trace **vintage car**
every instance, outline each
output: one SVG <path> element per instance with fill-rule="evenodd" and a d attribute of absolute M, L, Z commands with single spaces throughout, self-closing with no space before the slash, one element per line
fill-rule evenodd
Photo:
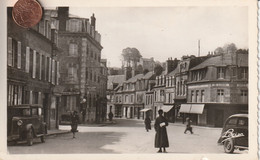
<path fill-rule="evenodd" d="M 244 150 L 248 150 L 248 114 L 236 114 L 231 116 L 225 121 L 221 134 L 221 135 L 217 143 L 224 146 L 224 151 L 227 153 L 233 153 L 235 149 Z"/>
<path fill-rule="evenodd" d="M 8 106 L 8 111 L 7 109 L 8 114 L 7 119 L 8 117 L 7 126 L 7 138 L 8 142 L 26 141 L 30 147 L 33 143 L 33 138 L 37 138 L 37 137 L 41 138 L 41 142 L 45 142 L 45 134 L 47 134 L 47 129 L 46 124 L 43 120 L 42 110 L 42 106 L 40 105 L 24 104 L 22 105 Z"/>

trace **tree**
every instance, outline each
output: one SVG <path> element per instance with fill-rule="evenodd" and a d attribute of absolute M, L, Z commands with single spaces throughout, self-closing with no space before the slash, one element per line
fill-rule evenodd
<path fill-rule="evenodd" d="M 222 47 L 219 47 L 215 49 L 214 53 L 218 55 L 221 54 L 225 53 L 224 52 L 224 51 Z"/>
<path fill-rule="evenodd" d="M 131 60 L 134 64 L 135 65 L 136 65 L 137 61 L 138 63 L 139 61 L 142 56 L 139 51 L 138 49 L 134 48 L 126 47 L 128 48 L 126 48 L 122 50 L 122 55 L 125 62 L 126 60 L 127 66 L 130 66 Z M 135 66 L 133 66 L 135 67 L 137 66 Z"/>
<path fill-rule="evenodd" d="M 229 43 L 231 44 L 225 44 L 223 47 L 224 52 L 227 53 L 235 53 L 237 50 L 237 48 L 235 44 L 233 43 Z"/>
<path fill-rule="evenodd" d="M 236 52 L 236 53 L 241 54 L 248 54 L 248 49 L 238 49 Z"/>
<path fill-rule="evenodd" d="M 237 48 L 235 44 L 233 43 L 229 43 L 231 44 L 226 44 L 222 47 L 219 47 L 215 49 L 214 53 L 218 55 L 219 54 L 220 54 L 235 53 L 237 50 Z"/>
<path fill-rule="evenodd" d="M 161 65 L 157 64 L 156 65 L 154 68 L 154 71 L 156 75 L 157 76 L 161 74 L 163 70 L 163 67 Z"/>

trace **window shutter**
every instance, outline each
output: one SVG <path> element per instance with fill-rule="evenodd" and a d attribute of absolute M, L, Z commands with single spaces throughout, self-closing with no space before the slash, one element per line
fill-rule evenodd
<path fill-rule="evenodd" d="M 40 59 L 39 57 L 40 61 L 39 64 L 40 62 L 39 67 L 39 78 L 41 81 L 42 77 L 42 55 L 43 54 L 39 53 Z"/>
<path fill-rule="evenodd" d="M 55 84 L 55 60 L 53 58 L 52 63 L 52 84 Z"/>
<path fill-rule="evenodd" d="M 17 66 L 20 70 L 21 66 L 21 43 L 22 42 L 18 41 L 18 48 L 17 53 L 18 57 L 17 58 Z"/>
<path fill-rule="evenodd" d="M 52 69 L 51 71 L 52 64 L 52 60 L 53 59 L 49 58 L 49 71 L 47 72 L 49 72 L 48 76 L 49 74 L 48 81 L 49 82 L 51 82 L 51 75 L 52 71 L 51 73 Z"/>
<path fill-rule="evenodd" d="M 57 62 L 56 76 L 56 85 L 59 85 L 59 75 L 60 77 L 59 72 L 59 62 Z"/>
<path fill-rule="evenodd" d="M 25 64 L 26 62 L 25 67 L 25 72 L 29 73 L 30 61 L 30 48 L 28 47 L 26 47 L 26 60 Z"/>
<path fill-rule="evenodd" d="M 34 49 L 33 54 L 33 73 L 32 78 L 35 78 L 36 76 L 36 52 Z"/>
<path fill-rule="evenodd" d="M 12 66 L 13 64 L 13 59 L 12 46 L 12 38 L 10 37 L 8 37 L 8 66 Z"/>

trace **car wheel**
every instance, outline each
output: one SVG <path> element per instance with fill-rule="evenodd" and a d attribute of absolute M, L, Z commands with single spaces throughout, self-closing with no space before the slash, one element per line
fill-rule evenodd
<path fill-rule="evenodd" d="M 33 144 L 33 130 L 31 129 L 29 129 L 27 133 L 27 142 L 28 146 L 32 146 Z"/>
<path fill-rule="evenodd" d="M 232 139 L 229 139 L 225 141 L 224 144 L 224 151 L 227 153 L 233 153 L 234 151 L 234 143 Z"/>

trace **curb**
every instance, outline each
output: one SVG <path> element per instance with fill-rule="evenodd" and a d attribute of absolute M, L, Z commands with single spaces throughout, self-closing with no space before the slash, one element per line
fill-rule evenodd
<path fill-rule="evenodd" d="M 46 137 L 56 135 L 67 134 L 71 132 L 72 131 L 60 131 L 62 132 L 58 132 L 48 133 L 47 132 Z"/>

